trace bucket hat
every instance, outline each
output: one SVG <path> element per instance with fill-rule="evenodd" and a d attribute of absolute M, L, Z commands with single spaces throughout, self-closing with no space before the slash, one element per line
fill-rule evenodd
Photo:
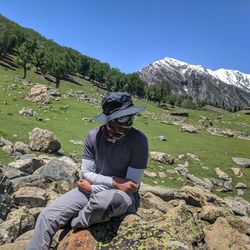
<path fill-rule="evenodd" d="M 106 124 L 110 121 L 117 118 L 129 115 L 135 114 L 140 112 L 145 108 L 141 106 L 134 106 L 131 96 L 128 93 L 124 92 L 112 92 L 103 97 L 102 106 L 103 113 L 99 114 L 93 118 L 98 121 L 104 125 Z"/>

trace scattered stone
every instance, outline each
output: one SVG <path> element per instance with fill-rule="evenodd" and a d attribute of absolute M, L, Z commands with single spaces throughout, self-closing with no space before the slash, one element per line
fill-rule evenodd
<path fill-rule="evenodd" d="M 13 194 L 15 204 L 21 206 L 19 205 L 24 205 L 30 207 L 45 207 L 47 203 L 48 198 L 47 193 L 46 191 L 40 188 L 36 187 L 23 187 L 21 188 Z"/>
<path fill-rule="evenodd" d="M 30 152 L 29 146 L 26 144 L 22 142 L 18 141 L 14 144 L 13 150 L 15 151 L 13 152 L 20 152 L 22 154 L 29 154 Z"/>
<path fill-rule="evenodd" d="M 35 86 L 31 88 L 30 93 L 24 98 L 27 100 L 29 100 L 33 102 L 44 104 L 48 104 L 50 101 L 49 95 L 47 89 L 47 87 L 43 85 L 35 85 Z"/>
<path fill-rule="evenodd" d="M 245 192 L 245 189 L 237 189 L 237 195 L 240 196 L 244 196 Z"/>
<path fill-rule="evenodd" d="M 242 177 L 243 175 L 243 173 L 241 169 L 239 168 L 231 168 L 231 169 L 236 177 Z"/>
<path fill-rule="evenodd" d="M 184 154 L 180 154 L 182 155 L 178 155 L 178 160 L 185 160 L 186 159 L 186 155 Z"/>
<path fill-rule="evenodd" d="M 6 145 L 2 147 L 2 150 L 8 154 L 12 154 L 14 151 L 13 146 L 9 145 Z"/>
<path fill-rule="evenodd" d="M 179 174 L 183 176 L 186 176 L 187 175 L 189 171 L 187 167 L 185 167 L 181 164 L 180 164 L 175 168 L 176 172 L 177 170 Z"/>
<path fill-rule="evenodd" d="M 158 175 L 161 179 L 162 177 L 162 179 L 167 177 L 166 173 L 162 172 L 158 172 Z"/>
<path fill-rule="evenodd" d="M 188 112 L 171 112 L 170 115 L 174 116 L 178 116 L 189 117 L 189 116 Z"/>
<path fill-rule="evenodd" d="M 237 189 L 247 189 L 247 188 L 246 184 L 240 182 L 236 184 L 235 187 Z"/>
<path fill-rule="evenodd" d="M 152 159 L 158 161 L 162 163 L 174 164 L 174 157 L 171 156 L 171 155 L 161 152 L 157 152 L 154 151 L 150 152 L 150 155 Z"/>
<path fill-rule="evenodd" d="M 28 174 L 32 174 L 38 169 L 42 166 L 43 162 L 37 158 L 34 158 L 30 159 L 20 159 L 14 162 L 9 163 L 8 166 L 13 167 Z"/>
<path fill-rule="evenodd" d="M 167 141 L 167 138 L 164 136 L 160 135 L 160 136 L 153 137 L 156 139 L 160 141 Z"/>
<path fill-rule="evenodd" d="M 250 168 L 250 159 L 246 158 L 234 157 L 232 157 L 232 159 L 234 162 L 242 167 L 248 168 L 249 166 Z"/>
<path fill-rule="evenodd" d="M 5 139 L 1 136 L 0 139 L 0 146 L 5 146 L 10 145 L 8 146 L 13 146 L 13 143 Z"/>
<path fill-rule="evenodd" d="M 84 143 L 85 142 L 81 141 L 70 140 L 69 142 L 74 144 L 75 145 L 84 145 Z"/>
<path fill-rule="evenodd" d="M 181 128 L 182 133 L 183 132 L 196 133 L 197 133 L 197 131 L 198 129 L 192 125 L 188 124 L 184 124 Z"/>
<path fill-rule="evenodd" d="M 229 181 L 231 180 L 231 176 L 230 178 L 229 175 L 224 172 L 220 170 L 221 169 L 217 167 L 216 169 L 215 167 L 215 171 L 218 177 L 224 180 Z"/>
<path fill-rule="evenodd" d="M 37 112 L 36 112 L 30 108 L 27 108 L 23 107 L 19 112 L 20 115 L 27 116 L 35 116 L 33 117 L 38 116 Z"/>
<path fill-rule="evenodd" d="M 57 90 L 53 89 L 49 89 L 48 92 L 49 95 L 55 97 L 61 97 L 61 93 Z"/>
<path fill-rule="evenodd" d="M 156 173 L 151 171 L 145 170 L 144 172 L 144 176 L 148 177 L 153 178 L 157 177 L 157 174 Z"/>
<path fill-rule="evenodd" d="M 249 249 L 250 240 L 248 236 L 241 234 L 236 230 L 232 228 L 226 220 L 225 218 L 219 217 L 213 225 L 205 231 L 205 242 L 206 240 L 207 249 Z"/>
<path fill-rule="evenodd" d="M 192 159 L 198 161 L 200 161 L 199 157 L 197 155 L 189 153 L 187 153 L 187 157 L 188 156 Z"/>
<path fill-rule="evenodd" d="M 230 137 L 234 137 L 234 133 L 233 131 L 229 129 L 213 128 L 208 128 L 207 130 L 210 134 L 219 136 Z"/>
<path fill-rule="evenodd" d="M 35 128 L 30 132 L 29 138 L 30 148 L 35 151 L 50 152 L 50 153 L 57 152 L 61 147 L 60 143 L 53 133 L 50 131 L 45 129 Z"/>
<path fill-rule="evenodd" d="M 94 120 L 91 118 L 83 117 L 81 120 L 85 122 L 92 122 Z"/>
<path fill-rule="evenodd" d="M 208 190 L 211 191 L 213 187 L 213 183 L 208 179 L 204 180 L 202 180 L 199 178 L 191 174 L 187 173 L 186 175 L 187 179 L 186 184 L 193 186 L 195 186 L 203 188 Z"/>
<path fill-rule="evenodd" d="M 167 169 L 166 171 L 170 174 L 178 174 L 178 171 L 174 169 Z"/>

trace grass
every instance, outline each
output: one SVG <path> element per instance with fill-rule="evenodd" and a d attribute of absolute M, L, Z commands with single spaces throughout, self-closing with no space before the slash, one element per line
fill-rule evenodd
<path fill-rule="evenodd" d="M 22 77 L 22 69 L 11 69 L 0 65 L 0 135 L 13 142 L 18 141 L 28 142 L 29 133 L 33 128 L 38 127 L 51 130 L 58 138 L 61 143 L 63 151 L 67 154 L 73 152 L 77 154 L 80 159 L 82 152 L 82 146 L 73 144 L 68 141 L 73 140 L 84 140 L 86 133 L 92 128 L 99 126 L 97 122 L 88 122 L 80 120 L 84 117 L 91 118 L 102 111 L 99 106 L 81 102 L 73 97 L 53 102 L 47 105 L 42 105 L 31 102 L 24 99 L 25 95 L 30 91 L 31 86 L 25 86 L 19 81 L 15 80 L 17 76 Z M 180 131 L 180 125 L 171 125 L 160 122 L 166 119 L 171 111 L 162 109 L 158 107 L 153 103 L 143 100 L 135 100 L 135 104 L 144 106 L 146 110 L 141 115 L 135 118 L 135 126 L 146 134 L 149 140 L 149 147 L 150 151 L 159 151 L 169 153 L 177 159 L 178 155 L 187 153 L 188 152 L 196 155 L 201 159 L 201 163 L 195 161 L 188 158 L 189 166 L 189 171 L 198 177 L 207 178 L 216 177 L 214 169 L 218 167 L 223 171 L 229 174 L 233 179 L 233 186 L 238 182 L 243 182 L 249 185 L 250 181 L 250 169 L 243 169 L 244 176 L 240 179 L 234 176 L 230 168 L 237 167 L 233 162 L 231 158 L 235 156 L 250 158 L 250 141 L 236 138 L 228 138 L 210 135 L 205 129 L 201 129 L 197 134 L 184 133 Z M 231 113 L 227 112 L 219 113 L 215 111 L 189 110 L 181 108 L 176 108 L 172 111 L 189 111 L 189 117 L 184 119 L 188 123 L 197 124 L 200 116 L 208 117 L 213 123 L 215 127 L 227 128 L 244 132 L 250 134 L 250 116 L 245 115 L 244 112 Z M 144 177 L 143 181 L 150 184 L 178 188 L 182 186 L 184 182 L 184 178 L 175 174 L 171 174 L 166 170 L 173 170 L 180 163 L 184 163 L 184 161 L 176 160 L 175 165 L 168 165 L 157 163 L 150 159 L 148 166 L 148 171 L 163 172 L 168 176 L 165 179 Z M 106 93 L 84 79 L 75 77 L 73 80 L 77 83 L 62 81 L 59 91 L 64 94 L 77 90 L 83 91 L 87 96 L 100 101 L 101 95 Z M 50 87 L 54 87 L 56 85 L 45 79 L 40 75 L 32 71 L 28 71 L 27 78 L 32 84 L 44 84 Z M 31 108 L 37 112 L 42 121 L 39 120 L 34 117 L 27 117 L 19 115 L 18 112 L 22 107 L 27 107 Z M 0 150 L 0 163 L 6 164 L 14 159 Z M 160 142 L 154 138 L 159 135 L 163 135 L 167 137 L 167 141 Z M 220 193 L 221 196 L 230 195 L 234 195 L 236 191 L 225 193 Z M 244 198 L 250 201 L 250 193 L 247 191 Z M 223 115 L 222 121 L 218 122 L 217 117 Z M 202 166 L 206 166 L 208 170 L 203 169 Z"/>

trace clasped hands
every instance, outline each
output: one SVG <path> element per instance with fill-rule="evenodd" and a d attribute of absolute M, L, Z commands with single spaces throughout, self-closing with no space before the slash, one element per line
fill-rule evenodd
<path fill-rule="evenodd" d="M 123 191 L 127 193 L 132 193 L 137 191 L 139 187 L 139 184 L 136 183 L 129 179 L 123 178 L 114 177 L 112 183 L 112 184 L 115 188 Z M 84 179 L 79 179 L 77 182 L 78 187 L 85 192 L 89 194 L 91 193 L 91 184 L 88 180 Z"/>

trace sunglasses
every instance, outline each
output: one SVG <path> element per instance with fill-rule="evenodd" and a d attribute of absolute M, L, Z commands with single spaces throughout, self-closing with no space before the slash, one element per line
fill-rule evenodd
<path fill-rule="evenodd" d="M 126 116 L 120 117 L 116 119 L 117 122 L 122 123 L 126 123 L 133 119 L 134 117 L 134 115 L 128 115 Z"/>

